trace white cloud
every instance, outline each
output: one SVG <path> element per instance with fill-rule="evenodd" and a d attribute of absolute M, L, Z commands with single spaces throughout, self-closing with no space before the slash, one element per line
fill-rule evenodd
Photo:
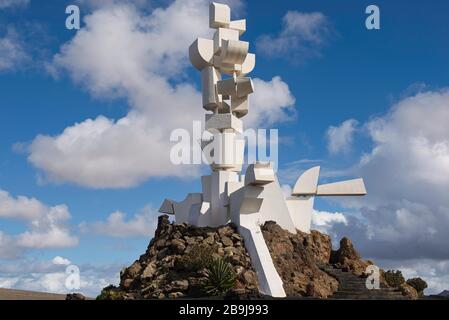
<path fill-rule="evenodd" d="M 264 35 L 260 37 L 257 42 L 257 52 L 272 57 L 280 57 L 289 59 L 294 62 L 298 61 L 302 61 L 307 58 L 320 55 L 320 50 L 326 42 L 330 33 L 329 20 L 320 12 L 305 13 L 296 11 L 288 11 L 283 18 L 283 27 L 280 33 L 276 36 L 270 35 Z"/>
<path fill-rule="evenodd" d="M 250 97 L 250 110 L 247 116 L 243 118 L 247 127 L 258 128 L 258 126 L 263 126 L 263 128 L 268 128 L 275 123 L 294 119 L 295 115 L 295 98 L 290 91 L 288 85 L 278 76 L 274 76 L 271 81 L 266 81 L 259 79 L 254 79 L 254 84 L 255 92 Z"/>
<path fill-rule="evenodd" d="M 19 247 L 13 237 L 7 234 L 0 230 L 0 259 L 14 259 L 18 257 L 24 250 L 24 248 Z"/>
<path fill-rule="evenodd" d="M 17 219 L 25 220 L 29 229 L 21 233 L 14 235 L 10 235 L 6 234 L 0 230 L 0 258 L 14 258 L 21 254 L 24 250 L 29 249 L 58 248 L 74 246 L 78 243 L 78 238 L 72 235 L 66 224 L 71 217 L 66 205 L 60 205 L 49 207 L 34 198 L 28 198 L 23 196 L 13 197 L 7 192 L 0 189 L 0 218 Z"/>
<path fill-rule="evenodd" d="M 149 0 L 76 0 L 76 2 L 80 5 L 85 5 L 90 8 L 92 9 L 96 9 L 104 7 L 111 6 L 118 4 L 132 4 L 136 6 L 136 7 L 143 8 L 149 5 Z"/>
<path fill-rule="evenodd" d="M 48 208 L 38 200 L 34 198 L 30 198 L 23 196 L 19 196 L 15 198 L 10 195 L 7 191 L 0 189 L 0 218 L 9 218 L 29 220 L 38 219 L 45 214 Z"/>
<path fill-rule="evenodd" d="M 60 256 L 57 256 L 52 259 L 52 263 L 56 265 L 70 265 L 71 263 L 71 261 L 67 259 Z"/>
<path fill-rule="evenodd" d="M 0 9 L 15 7 L 22 6 L 26 6 L 31 1 L 29 0 L 0 0 Z"/>
<path fill-rule="evenodd" d="M 158 132 L 159 128 L 152 126 L 139 112 L 131 112 L 128 116 L 115 122 L 102 116 L 93 120 L 89 119 L 79 124 L 66 128 L 62 134 L 54 137 L 41 135 L 36 138 L 31 145 L 29 159 L 35 166 L 44 170 L 49 181 L 69 181 L 81 185 L 96 188 L 120 188 L 134 186 L 152 176 L 186 176 L 193 175 L 196 171 L 194 167 L 176 166 L 171 164 L 169 156 L 170 145 L 168 132 Z"/>
<path fill-rule="evenodd" d="M 446 193 L 449 188 L 449 130 L 447 130 L 447 119 L 449 119 L 449 89 L 421 92 L 413 96 L 405 98 L 394 105 L 386 115 L 369 121 L 364 126 L 374 144 L 372 150 L 363 156 L 354 171 L 364 178 L 368 193 L 367 197 L 339 199 L 339 204 L 360 214 L 347 216 L 348 224 L 334 224 L 331 231 L 340 237 L 344 235 L 350 236 L 365 256 L 377 259 L 387 259 L 401 265 L 403 261 L 411 259 L 423 261 L 447 261 L 449 257 L 449 198 Z"/>
<path fill-rule="evenodd" d="M 312 217 L 312 228 L 324 233 L 327 234 L 331 233 L 331 229 L 334 224 L 343 224 L 347 226 L 348 222 L 344 214 L 337 212 L 320 211 L 314 210 Z"/>
<path fill-rule="evenodd" d="M 22 259 L 11 262 L 0 264 L 0 288 L 7 288 L 64 294 L 72 291 L 66 288 L 65 284 L 67 277 L 66 269 L 67 265 L 63 264 L 55 264 L 53 261 L 28 259 Z M 80 290 L 74 290 L 84 294 L 89 297 L 95 297 L 100 293 L 101 289 L 110 284 L 118 285 L 119 279 L 119 271 L 124 266 L 121 264 L 111 264 L 109 265 L 101 265 L 97 266 L 87 265 L 79 265 L 80 275 Z"/>
<path fill-rule="evenodd" d="M 356 131 L 358 123 L 355 119 L 349 119 L 340 124 L 340 126 L 330 126 L 326 132 L 326 136 L 328 143 L 327 147 L 329 152 L 332 154 L 345 153 L 349 152 L 352 146 L 354 132 Z"/>
<path fill-rule="evenodd" d="M 159 213 L 151 207 L 147 206 L 140 212 L 136 214 L 130 219 L 126 221 L 126 214 L 122 212 L 118 211 L 111 213 L 105 221 L 100 221 L 89 223 L 82 223 L 80 226 L 82 231 L 87 232 L 115 237 L 152 237 L 157 226 L 157 217 Z"/>
<path fill-rule="evenodd" d="M 199 168 L 172 165 L 169 159 L 170 144 L 169 139 L 171 130 L 177 128 L 191 129 L 193 120 L 202 120 L 205 112 L 201 107 L 200 93 L 187 79 L 186 71 L 191 68 L 187 55 L 189 45 L 197 36 L 210 37 L 212 32 L 208 28 L 208 1 L 203 0 L 185 1 L 179 0 L 164 8 L 158 8 L 147 14 L 130 5 L 110 5 L 99 8 L 85 18 L 85 25 L 72 40 L 62 46 L 60 53 L 54 57 L 54 63 L 49 68 L 53 72 L 67 71 L 75 82 L 82 85 L 94 96 L 105 99 L 124 97 L 129 101 L 130 111 L 126 116 L 115 121 L 102 116 L 67 127 L 60 135 L 53 136 L 41 135 L 35 138 L 30 147 L 29 161 L 44 172 L 49 181 L 66 181 L 94 188 L 120 188 L 134 186 L 151 177 L 177 176 L 184 177 L 195 174 Z M 286 119 L 286 110 L 291 110 L 294 100 L 286 84 L 276 76 L 269 83 L 255 78 L 255 85 L 259 88 L 254 97 L 248 123 L 256 125 L 263 121 L 269 123 Z"/>
<path fill-rule="evenodd" d="M 315 214 L 313 218 L 314 227 L 332 236 L 335 243 L 343 236 L 349 236 L 364 256 L 373 259 L 383 267 L 402 269 L 409 276 L 421 276 L 430 283 L 428 293 L 436 293 L 448 288 L 449 282 L 441 265 L 446 266 L 449 258 L 449 239 L 447 231 L 449 227 L 449 199 L 446 194 L 449 187 L 449 132 L 446 128 L 446 123 L 449 118 L 449 90 L 445 89 L 438 91 L 416 92 L 414 96 L 404 98 L 391 108 L 386 115 L 369 121 L 362 126 L 373 142 L 373 148 L 369 153 L 362 156 L 358 164 L 346 170 L 342 170 L 337 176 L 359 175 L 364 178 L 368 193 L 366 197 L 353 197 L 333 199 L 353 214 L 343 216 L 338 213 Z M 286 169 L 290 177 L 292 169 L 299 167 L 294 164 Z"/>
<path fill-rule="evenodd" d="M 0 72 L 5 71 L 15 70 L 20 68 L 21 64 L 29 59 L 28 55 L 25 50 L 23 44 L 14 28 L 9 27 L 6 33 L 3 37 L 0 37 Z M 0 7 L 1 9 L 1 2 Z"/>

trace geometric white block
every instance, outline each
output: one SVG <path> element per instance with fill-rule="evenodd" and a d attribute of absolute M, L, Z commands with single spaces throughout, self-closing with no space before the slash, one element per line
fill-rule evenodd
<path fill-rule="evenodd" d="M 248 95 L 254 92 L 254 86 L 251 78 L 247 77 L 237 77 L 236 80 L 236 93 L 238 97 L 243 97 Z"/>
<path fill-rule="evenodd" d="M 232 194 L 243 187 L 244 185 L 245 184 L 241 181 L 237 181 L 233 182 L 228 182 L 226 186 L 226 193 L 229 198 L 231 195 Z"/>
<path fill-rule="evenodd" d="M 256 225 L 257 218 L 257 214 L 243 216 L 243 221 L 238 226 L 238 230 L 244 239 L 246 248 L 250 256 L 252 265 L 257 272 L 256 272 L 258 279 L 259 289 L 262 294 L 268 295 L 273 297 L 282 298 L 287 297 L 283 286 L 283 282 L 275 267 L 261 230 L 259 225 Z"/>
<path fill-rule="evenodd" d="M 241 166 L 243 162 L 243 148 L 240 147 L 243 146 L 244 139 L 238 139 L 238 138 L 235 132 L 226 132 L 218 133 L 214 134 L 214 142 L 213 150 L 214 148 L 213 164 L 212 166 L 213 170 L 227 170 L 236 171 L 235 168 Z"/>
<path fill-rule="evenodd" d="M 215 54 L 219 54 L 223 45 L 223 40 L 231 40 L 238 41 L 239 39 L 239 33 L 238 31 L 220 27 L 215 31 L 213 39 L 214 45 L 214 52 Z"/>
<path fill-rule="evenodd" d="M 189 193 L 184 200 L 180 202 L 172 201 L 172 205 L 175 216 L 175 221 L 178 223 L 188 223 L 191 209 L 194 204 L 200 204 L 202 201 L 202 193 Z M 169 204 L 170 200 L 165 201 L 161 207 L 162 212 L 167 211 L 166 208 L 167 208 L 166 204 Z"/>
<path fill-rule="evenodd" d="M 246 20 L 244 19 L 240 20 L 237 20 L 231 21 L 229 25 L 229 29 L 238 30 L 240 37 L 246 30 Z"/>
<path fill-rule="evenodd" d="M 288 231 L 296 235 L 296 229 L 295 224 L 286 203 L 284 195 L 281 186 L 276 178 L 275 181 L 263 186 L 263 191 L 259 197 L 264 199 L 260 211 L 260 219 L 262 224 L 268 221 L 275 221 L 279 226 Z"/>
<path fill-rule="evenodd" d="M 221 95 L 228 96 L 235 95 L 237 91 L 237 85 L 236 80 L 233 79 L 235 78 L 229 78 L 227 79 L 218 81 L 217 84 L 217 93 Z"/>
<path fill-rule="evenodd" d="M 215 130 L 221 131 L 229 129 L 232 129 L 239 133 L 243 133 L 243 125 L 242 121 L 235 116 L 229 113 L 225 114 L 206 114 L 205 129 L 212 132 L 217 131 Z"/>
<path fill-rule="evenodd" d="M 249 100 L 248 102 L 249 97 L 247 96 L 239 97 L 236 95 L 232 97 L 231 98 L 231 106 L 232 112 L 237 118 L 241 118 L 245 116 L 248 112 Z"/>
<path fill-rule="evenodd" d="M 210 202 L 211 200 L 211 176 L 209 175 L 205 175 L 207 176 L 202 176 L 201 179 L 202 188 L 203 200 L 205 202 Z"/>
<path fill-rule="evenodd" d="M 236 172 L 226 171 L 213 171 L 211 175 L 211 196 L 210 219 L 210 227 L 216 227 L 228 223 L 230 219 L 230 216 L 228 211 L 229 199 L 226 193 L 226 185 L 229 181 L 233 182 L 238 181 L 238 176 Z"/>
<path fill-rule="evenodd" d="M 311 225 L 313 210 L 314 200 L 314 196 L 306 196 L 300 198 L 295 197 L 287 198 L 286 201 L 287 206 L 294 224 L 295 228 L 301 231 L 306 233 L 310 233 L 310 229 Z"/>
<path fill-rule="evenodd" d="M 245 185 L 254 185 L 252 186 L 265 185 L 275 181 L 275 175 L 271 163 L 265 163 L 257 162 L 248 166 L 245 176 Z"/>
<path fill-rule="evenodd" d="M 244 159 L 245 143 L 245 139 L 239 135 L 235 135 L 234 137 L 231 137 L 232 141 L 229 147 L 234 149 L 226 151 L 232 154 L 232 158 L 230 157 L 224 157 L 225 161 L 221 164 L 217 164 L 213 162 L 211 166 L 212 170 L 216 171 L 217 170 L 224 170 L 236 172 L 241 172 L 243 167 Z M 243 186 L 243 181 L 242 184 Z"/>
<path fill-rule="evenodd" d="M 244 41 L 222 40 L 222 46 L 219 58 L 219 63 L 223 64 L 234 65 L 241 65 L 245 60 L 248 53 L 249 47 L 249 43 Z"/>
<path fill-rule="evenodd" d="M 254 69 L 256 62 L 256 55 L 251 53 L 248 53 L 245 60 L 241 66 L 241 71 L 240 69 L 239 75 L 244 75 L 249 73 Z"/>
<path fill-rule="evenodd" d="M 169 199 L 164 199 L 164 200 L 160 208 L 159 207 L 159 211 L 160 213 L 173 214 L 171 215 L 175 214 L 174 211 L 173 205 L 174 201 Z"/>
<path fill-rule="evenodd" d="M 209 22 L 210 28 L 228 27 L 231 21 L 231 10 L 229 6 L 224 4 L 212 2 L 209 7 L 209 17 L 210 21 Z"/>
<path fill-rule="evenodd" d="M 203 69 L 201 73 L 202 77 L 202 92 L 203 108 L 207 110 L 214 111 L 219 107 L 222 101 L 222 97 L 217 93 L 216 88 L 216 83 L 221 79 L 221 75 L 217 69 L 212 66 L 208 66 Z"/>
<path fill-rule="evenodd" d="M 213 40 L 199 38 L 193 42 L 189 48 L 189 57 L 192 64 L 194 66 L 200 71 L 206 67 L 212 64 L 213 60 L 214 53 L 214 49 Z"/>

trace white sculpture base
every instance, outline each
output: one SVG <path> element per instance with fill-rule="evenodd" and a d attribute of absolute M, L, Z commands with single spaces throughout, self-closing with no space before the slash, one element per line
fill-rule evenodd
<path fill-rule="evenodd" d="M 202 193 L 190 193 L 183 202 L 177 202 L 166 199 L 160 208 L 160 212 L 175 215 L 175 221 L 179 223 L 187 223 L 197 226 L 206 226 L 217 227 L 232 222 L 237 226 L 238 230 L 244 238 L 246 247 L 250 255 L 254 267 L 258 276 L 260 292 L 275 297 L 285 297 L 282 281 L 275 268 L 260 228 L 266 221 L 274 221 L 283 228 L 293 233 L 300 232 L 310 233 L 314 200 L 314 196 L 327 195 L 364 195 L 366 191 L 362 179 L 353 180 L 318 186 L 319 167 L 315 167 L 305 172 L 299 178 L 290 197 L 285 197 L 271 165 L 266 163 L 256 163 L 247 167 L 246 175 L 239 178 L 237 172 L 227 171 L 215 171 L 209 176 L 202 176 Z"/>

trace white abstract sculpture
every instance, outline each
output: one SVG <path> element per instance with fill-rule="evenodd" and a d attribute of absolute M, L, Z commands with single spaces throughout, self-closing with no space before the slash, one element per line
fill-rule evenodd
<path fill-rule="evenodd" d="M 244 176 L 240 174 L 243 163 L 245 143 L 239 136 L 243 131 L 242 119 L 249 111 L 249 95 L 255 91 L 251 78 L 245 76 L 255 68 L 255 55 L 248 52 L 250 43 L 238 40 L 246 30 L 246 20 L 231 21 L 231 11 L 228 5 L 214 3 L 210 4 L 210 27 L 216 30 L 212 40 L 199 38 L 189 48 L 190 62 L 201 72 L 203 109 L 211 112 L 205 115 L 205 130 L 213 134 L 213 141 L 202 141 L 202 147 L 206 158 L 211 159 L 212 174 L 201 177 L 202 193 L 190 193 L 182 203 L 166 199 L 160 208 L 160 212 L 175 215 L 176 222 L 215 227 L 233 222 L 243 237 L 258 277 L 260 292 L 275 297 L 285 297 L 282 280 L 276 270 L 260 228 L 267 221 L 274 221 L 283 228 L 293 233 L 310 231 L 315 196 L 359 196 L 367 194 L 362 179 L 318 185 L 320 167 L 315 167 L 306 171 L 298 178 L 290 197 L 285 198 L 271 164 L 258 162 L 249 165 Z M 228 76 L 225 80 L 222 75 Z"/>

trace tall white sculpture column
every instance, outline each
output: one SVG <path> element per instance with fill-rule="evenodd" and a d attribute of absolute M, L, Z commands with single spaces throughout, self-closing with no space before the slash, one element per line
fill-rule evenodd
<path fill-rule="evenodd" d="M 213 135 L 213 140 L 204 143 L 203 148 L 206 157 L 210 159 L 212 172 L 210 176 L 203 177 L 203 201 L 209 202 L 208 225 L 215 226 L 226 224 L 230 220 L 229 207 L 229 200 L 227 186 L 228 182 L 240 182 L 239 173 L 242 168 L 245 144 L 240 135 L 243 131 L 241 118 L 248 113 L 248 96 L 254 91 L 252 80 L 244 75 L 253 70 L 255 63 L 255 55 L 248 53 L 249 43 L 238 39 L 246 30 L 246 20 L 231 21 L 231 12 L 229 6 L 213 2 L 210 6 L 210 27 L 216 30 L 212 40 L 198 38 L 189 48 L 189 54 L 192 64 L 201 72 L 203 109 L 213 112 L 206 115 L 205 129 Z M 227 78 L 223 79 L 224 74 Z"/>

